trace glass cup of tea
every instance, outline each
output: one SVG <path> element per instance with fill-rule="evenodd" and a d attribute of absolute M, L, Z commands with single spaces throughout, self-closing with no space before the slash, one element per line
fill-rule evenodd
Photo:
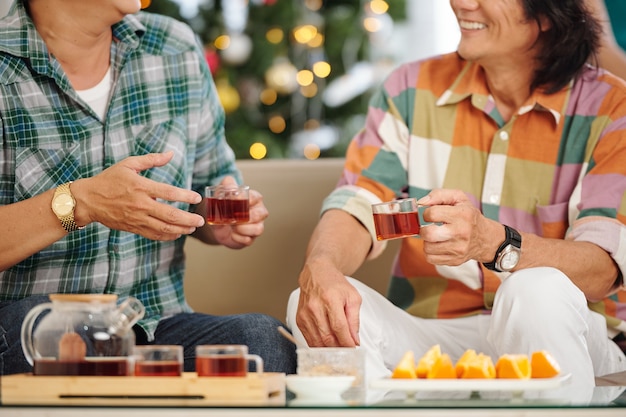
<path fill-rule="evenodd" d="M 133 357 L 135 362 L 134 371 L 135 376 L 180 376 L 183 371 L 183 347 L 178 345 L 139 345 L 134 347 Z"/>
<path fill-rule="evenodd" d="M 263 369 L 263 361 L 261 357 L 257 355 L 248 353 L 248 347 L 245 345 L 200 345 L 196 347 L 196 372 L 199 376 L 222 377 L 245 377 L 248 373 L 248 365 L 251 360 L 255 363 L 255 372 L 262 375 Z"/>
<path fill-rule="evenodd" d="M 419 206 L 415 198 L 405 198 L 387 202 L 372 204 L 372 211 L 376 231 L 377 241 L 386 240 L 418 235 L 420 231 L 420 219 L 418 210 Z"/>
<path fill-rule="evenodd" d="M 221 185 L 209 186 L 205 187 L 206 211 L 206 222 L 209 224 L 223 225 L 224 224 L 236 224 L 247 223 L 249 220 L 249 186 L 245 185 Z"/>

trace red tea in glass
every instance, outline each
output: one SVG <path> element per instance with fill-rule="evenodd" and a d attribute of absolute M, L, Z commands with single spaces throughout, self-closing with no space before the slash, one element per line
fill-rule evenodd
<path fill-rule="evenodd" d="M 183 362 L 183 347 L 180 345 L 139 345 L 134 347 L 133 355 L 135 360 L 134 372 L 135 376 L 179 376 L 182 374 Z"/>
<path fill-rule="evenodd" d="M 117 357 L 115 358 L 87 358 L 83 360 L 73 361 L 58 360 L 54 359 L 38 359 L 34 360 L 33 375 L 59 375 L 102 376 L 127 376 L 129 373 L 128 359 Z"/>
<path fill-rule="evenodd" d="M 211 377 L 245 377 L 248 372 L 248 361 L 254 361 L 257 373 L 263 373 L 263 361 L 261 357 L 257 355 L 248 353 L 248 347 L 245 345 L 200 345 L 196 347 L 196 372 L 198 376 Z"/>
<path fill-rule="evenodd" d="M 247 362 L 246 358 L 240 355 L 218 355 L 220 356 L 200 357 L 196 357 L 196 371 L 199 376 L 247 376 Z"/>
<path fill-rule="evenodd" d="M 372 205 L 373 217 L 378 241 L 379 240 L 395 239 L 409 236 L 418 235 L 420 231 L 420 223 L 418 210 L 418 206 L 414 198 L 405 199 Z"/>
<path fill-rule="evenodd" d="M 219 185 L 215 186 L 206 187 L 205 191 L 206 209 L 206 220 L 208 224 L 236 224 L 247 223 L 249 220 L 249 186 L 227 186 Z"/>
<path fill-rule="evenodd" d="M 216 198 L 206 198 L 207 204 L 206 222 L 210 224 L 232 224 L 247 223 L 249 220 L 249 200 L 220 199 Z"/>
<path fill-rule="evenodd" d="M 180 362 L 174 361 L 144 361 L 142 362 L 136 362 L 135 367 L 135 376 L 180 376 L 182 372 L 182 366 Z"/>

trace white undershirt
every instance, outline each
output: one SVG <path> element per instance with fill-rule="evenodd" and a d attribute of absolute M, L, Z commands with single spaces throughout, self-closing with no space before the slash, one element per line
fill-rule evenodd
<path fill-rule="evenodd" d="M 112 86 L 111 77 L 111 68 L 109 67 L 103 79 L 94 87 L 84 90 L 76 90 L 77 94 L 91 107 L 101 120 L 104 120 L 109 98 L 109 94 Z"/>

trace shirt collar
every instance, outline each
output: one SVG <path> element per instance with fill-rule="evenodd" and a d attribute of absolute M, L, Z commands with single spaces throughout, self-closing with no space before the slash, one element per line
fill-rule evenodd
<path fill-rule="evenodd" d="M 437 106 L 456 104 L 466 99 L 470 98 L 473 103 L 482 103 L 482 110 L 489 110 L 488 107 L 495 105 L 494 101 L 489 92 L 483 69 L 478 65 L 472 62 L 466 62 L 458 76 L 437 100 Z M 571 83 L 568 88 L 565 88 L 554 94 L 546 94 L 537 89 L 532 94 L 520 108 L 516 114 L 520 115 L 527 113 L 533 110 L 547 112 L 552 115 L 556 126 L 558 125 L 563 116 L 568 94 L 571 88 Z"/>

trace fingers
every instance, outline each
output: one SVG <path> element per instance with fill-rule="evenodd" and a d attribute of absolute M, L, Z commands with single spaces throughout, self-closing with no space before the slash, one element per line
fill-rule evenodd
<path fill-rule="evenodd" d="M 153 153 L 144 155 L 129 157 L 119 163 L 135 171 L 136 172 L 140 172 L 154 167 L 158 167 L 166 165 L 172 158 L 174 154 L 173 150 L 162 153 Z"/>
<path fill-rule="evenodd" d="M 312 287 L 302 286 L 296 321 L 309 346 L 346 347 L 353 347 L 360 344 L 358 333 L 359 325 L 359 312 L 361 304 L 361 298 L 355 288 L 346 281 L 340 282 L 334 281 L 319 285 L 315 283 Z"/>
<path fill-rule="evenodd" d="M 421 205 L 433 206 L 434 205 L 456 205 L 460 203 L 464 203 L 469 201 L 467 195 L 463 192 L 459 190 L 443 189 L 436 189 L 431 191 L 428 195 L 418 200 L 418 204 Z"/>

